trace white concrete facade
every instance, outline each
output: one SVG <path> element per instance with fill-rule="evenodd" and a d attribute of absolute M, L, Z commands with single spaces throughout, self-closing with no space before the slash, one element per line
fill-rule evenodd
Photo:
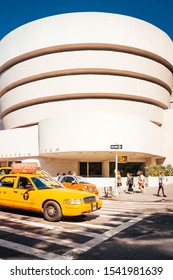
<path fill-rule="evenodd" d="M 102 162 L 102 177 L 109 177 L 109 162 L 113 162 L 115 157 L 115 151 L 110 149 L 110 145 L 118 143 L 122 144 L 123 148 L 120 152 L 128 155 L 130 162 L 142 161 L 146 164 L 163 162 L 173 164 L 173 150 L 171 146 L 173 138 L 173 111 L 170 106 L 173 89 L 173 42 L 162 30 L 144 21 L 126 16 L 104 13 L 74 13 L 54 16 L 35 21 L 22 26 L 5 36 L 0 43 L 0 106 L 3 128 L 0 132 L 0 162 L 19 160 L 24 158 L 33 157 L 40 159 L 42 166 L 55 176 L 56 172 L 65 172 L 76 169 L 79 173 L 79 162 Z"/>

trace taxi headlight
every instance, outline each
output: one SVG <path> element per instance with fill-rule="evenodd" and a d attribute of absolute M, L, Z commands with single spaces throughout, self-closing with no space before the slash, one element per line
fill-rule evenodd
<path fill-rule="evenodd" d="M 96 200 L 99 200 L 99 196 L 96 196 Z"/>
<path fill-rule="evenodd" d="M 82 199 L 65 199 L 63 203 L 66 204 L 75 205 L 82 204 Z"/>

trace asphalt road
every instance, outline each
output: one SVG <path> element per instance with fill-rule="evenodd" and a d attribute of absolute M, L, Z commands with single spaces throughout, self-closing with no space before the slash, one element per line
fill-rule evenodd
<path fill-rule="evenodd" d="M 5 260 L 73 260 L 126 260 L 173 260 L 173 202 L 124 201 L 106 200 L 105 198 L 102 209 L 87 215 L 74 218 L 65 218 L 61 221 L 57 223 L 51 223 L 44 220 L 42 215 L 33 213 L 14 210 L 4 209 L 0 209 L 0 259 Z"/>
<path fill-rule="evenodd" d="M 91 260 L 131 260 L 173 260 L 173 209 L 165 210 L 166 211 L 162 212 L 150 213 L 148 217 L 147 217 L 135 224 L 122 231 L 90 250 L 83 254 L 78 257 L 78 259 Z"/>

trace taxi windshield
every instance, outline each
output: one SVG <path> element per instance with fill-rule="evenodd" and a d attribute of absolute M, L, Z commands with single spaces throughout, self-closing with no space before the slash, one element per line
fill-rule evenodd
<path fill-rule="evenodd" d="M 75 176 L 76 180 L 77 178 L 78 183 L 88 184 L 89 183 L 88 180 L 80 176 Z"/>
<path fill-rule="evenodd" d="M 52 179 L 43 177 L 33 177 L 31 178 L 33 182 L 37 188 L 38 189 L 40 190 L 45 189 L 52 189 L 65 187 L 63 185 L 59 183 Z"/>

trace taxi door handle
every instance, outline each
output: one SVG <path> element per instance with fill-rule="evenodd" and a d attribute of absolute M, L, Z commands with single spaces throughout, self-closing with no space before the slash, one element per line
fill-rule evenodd
<path fill-rule="evenodd" d="M 14 193 L 18 193 L 18 191 L 14 191 Z"/>

